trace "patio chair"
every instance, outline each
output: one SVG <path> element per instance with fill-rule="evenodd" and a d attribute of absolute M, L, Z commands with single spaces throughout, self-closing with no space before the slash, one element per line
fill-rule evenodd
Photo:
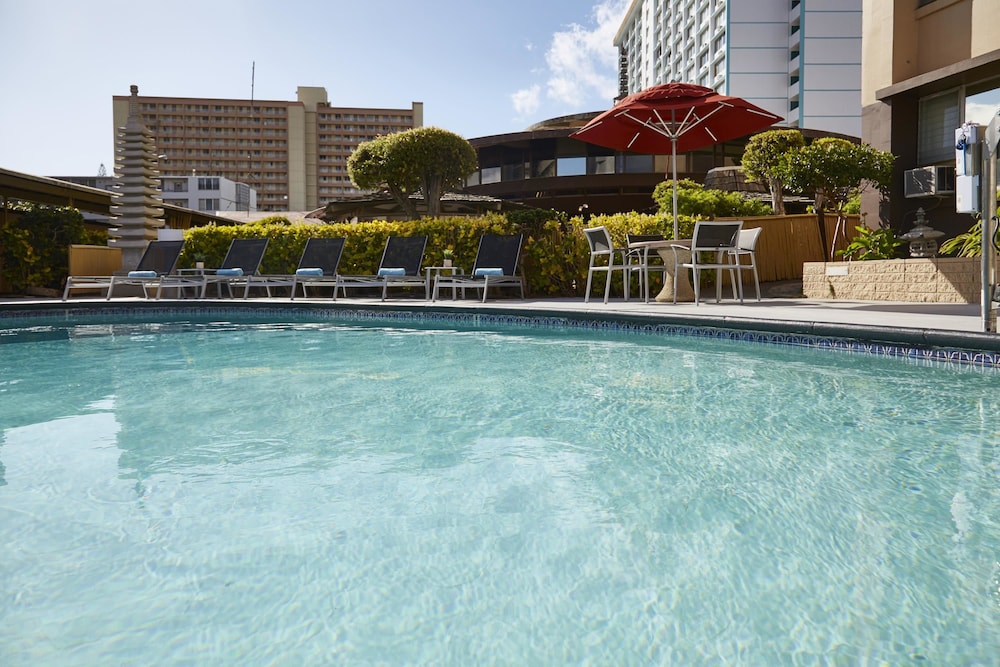
<path fill-rule="evenodd" d="M 412 287 L 421 286 L 426 290 L 426 279 L 421 272 L 423 257 L 428 238 L 427 236 L 390 236 L 387 240 L 377 272 L 373 275 L 338 275 L 335 284 L 334 298 L 335 300 L 337 287 L 346 298 L 346 288 L 381 288 L 381 300 L 386 300 L 388 287 Z"/>
<path fill-rule="evenodd" d="M 730 251 L 735 250 L 743 222 L 739 221 L 727 222 L 712 222 L 700 221 L 696 223 L 690 247 L 678 244 L 671 244 L 674 255 L 675 266 L 679 269 L 691 269 L 693 273 L 693 286 L 696 305 L 700 305 L 700 272 L 706 270 L 716 270 L 716 302 L 721 301 L 722 279 L 722 270 L 729 271 L 732 282 L 733 296 L 743 303 L 742 277 L 735 269 L 735 264 L 728 261 Z M 674 280 L 674 304 L 677 299 L 677 280 Z M 737 291 L 737 280 L 739 280 L 739 288 Z"/>
<path fill-rule="evenodd" d="M 627 261 L 628 249 L 615 247 L 605 226 L 583 229 L 590 248 L 590 258 L 585 296 L 584 302 L 589 302 L 594 273 L 603 272 L 607 274 L 604 296 L 604 303 L 608 303 L 612 278 L 614 271 L 621 271 L 623 279 L 625 300 L 629 299 L 629 282 L 628 275 L 630 270 Z"/>
<path fill-rule="evenodd" d="M 629 273 L 639 273 L 640 298 L 649 303 L 649 273 L 661 273 L 661 281 L 665 280 L 667 269 L 657 252 L 650 253 L 650 248 L 646 246 L 639 248 L 631 248 L 632 243 L 665 240 L 665 236 L 661 234 L 627 234 L 626 237 L 629 248 L 626 258 L 629 266 Z"/>
<path fill-rule="evenodd" d="M 472 270 L 468 275 L 459 274 L 445 275 L 438 274 L 435 278 L 432 299 L 436 301 L 441 287 L 452 287 L 454 300 L 457 288 L 464 290 L 468 288 L 482 290 L 482 302 L 487 301 L 489 287 L 519 287 L 520 297 L 524 299 L 524 279 L 516 273 L 523 240 L 523 234 L 506 235 L 482 234 Z"/>
<path fill-rule="evenodd" d="M 290 287 L 290 299 L 294 299 L 301 284 L 303 297 L 308 297 L 306 285 L 335 287 L 338 267 L 343 252 L 346 237 L 321 238 L 308 238 L 293 275 L 252 275 L 248 277 L 244 293 L 244 299 L 248 296 L 251 287 L 263 287 L 268 297 L 272 296 L 271 287 Z"/>
<path fill-rule="evenodd" d="M 222 295 L 222 285 L 226 287 L 230 297 L 233 296 L 233 286 L 243 286 L 246 293 L 250 286 L 249 277 L 257 275 L 268 243 L 268 238 L 253 238 L 249 239 L 233 239 L 220 268 L 205 269 L 201 296 L 204 297 L 208 284 L 216 285 L 218 297 Z M 176 276 L 169 276 L 168 280 L 173 280 Z"/>
<path fill-rule="evenodd" d="M 730 259 L 732 259 L 736 265 L 736 271 L 741 274 L 742 270 L 752 269 L 757 301 L 761 301 L 761 296 L 758 272 L 756 262 L 755 250 L 762 228 L 754 228 L 752 229 L 741 229 L 737 242 L 737 247 L 728 253 Z M 741 264 L 741 257 L 749 257 L 749 264 Z M 740 283 L 742 290 L 742 279 Z"/>
<path fill-rule="evenodd" d="M 61 300 L 66 301 L 72 290 L 107 290 L 106 299 L 111 300 L 115 286 L 128 285 L 137 285 L 142 287 L 145 298 L 149 298 L 149 288 L 157 285 L 157 298 L 159 298 L 161 285 L 164 277 L 173 272 L 179 257 L 184 241 L 165 241 L 155 240 L 149 242 L 135 269 L 123 275 L 103 276 L 68 276 Z"/>

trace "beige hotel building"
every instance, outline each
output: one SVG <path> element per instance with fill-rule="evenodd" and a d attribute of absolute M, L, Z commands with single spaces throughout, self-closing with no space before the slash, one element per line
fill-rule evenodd
<path fill-rule="evenodd" d="M 423 123 L 423 103 L 414 101 L 409 109 L 347 108 L 330 105 L 325 87 L 298 87 L 296 101 L 207 99 L 138 96 L 141 121 L 152 132 L 159 155 L 159 170 L 162 177 L 223 177 L 248 185 L 257 191 L 258 211 L 314 210 L 332 199 L 358 194 L 347 173 L 347 160 L 357 146 L 380 135 L 421 127 Z M 113 116 L 115 132 L 127 122 L 130 96 L 113 96 Z"/>

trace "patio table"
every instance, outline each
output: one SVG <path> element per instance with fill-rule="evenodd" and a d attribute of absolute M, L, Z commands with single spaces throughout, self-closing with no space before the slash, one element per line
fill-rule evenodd
<path fill-rule="evenodd" d="M 655 298 L 656 302 L 673 302 L 674 282 L 677 282 L 677 302 L 694 302 L 694 292 L 686 269 L 678 273 L 675 264 L 675 255 L 671 245 L 683 245 L 690 246 L 691 239 L 669 239 L 653 241 L 637 241 L 629 244 L 629 249 L 638 249 L 655 250 L 663 260 L 665 267 L 663 288 Z M 690 250 L 686 251 L 678 251 L 679 257 L 682 262 L 690 261 Z"/>

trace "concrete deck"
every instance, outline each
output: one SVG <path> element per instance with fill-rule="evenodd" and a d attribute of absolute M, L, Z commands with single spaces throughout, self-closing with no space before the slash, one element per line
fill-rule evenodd
<path fill-rule="evenodd" d="M 623 319 L 696 326 L 712 326 L 745 330 L 803 333 L 930 346 L 946 346 L 985 351 L 1000 351 L 1000 334 L 985 333 L 978 304 L 904 303 L 873 301 L 855 301 L 773 297 L 741 303 L 725 299 L 720 303 L 644 303 L 638 300 L 611 299 L 606 305 L 597 297 L 585 303 L 582 298 L 529 299 L 493 298 L 484 304 L 472 299 L 454 301 L 448 298 L 433 302 L 412 298 L 391 298 L 384 302 L 368 298 L 298 298 L 291 302 L 288 298 L 149 300 L 138 298 L 72 298 L 67 300 L 30 298 L 0 298 L 0 317 L 13 311 L 36 311 L 84 308 L 144 309 L 159 307 L 231 307 L 236 309 L 270 307 L 314 308 L 318 307 L 423 310 L 474 310 L 482 312 L 597 319 Z"/>

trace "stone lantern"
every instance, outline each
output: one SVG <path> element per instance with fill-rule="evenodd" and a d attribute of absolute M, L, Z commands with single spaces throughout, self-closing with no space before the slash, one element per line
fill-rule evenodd
<path fill-rule="evenodd" d="M 938 244 L 937 239 L 944 236 L 944 232 L 938 231 L 926 224 L 925 213 L 922 207 L 917 209 L 915 226 L 912 230 L 901 235 L 900 238 L 909 241 L 909 250 L 910 256 L 916 258 L 933 257 L 937 256 Z"/>

